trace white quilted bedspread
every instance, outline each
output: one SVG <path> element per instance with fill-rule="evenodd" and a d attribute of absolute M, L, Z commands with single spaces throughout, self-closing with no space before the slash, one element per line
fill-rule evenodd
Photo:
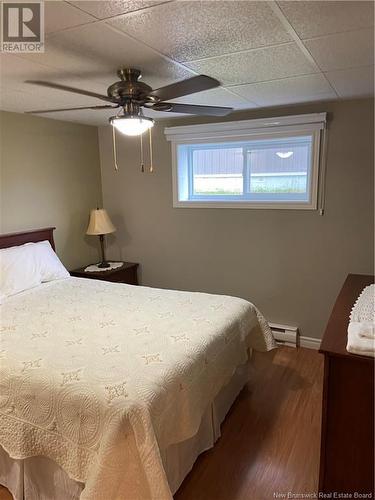
<path fill-rule="evenodd" d="M 160 456 L 160 450 L 193 436 L 198 428 L 202 414 L 231 376 L 238 365 L 246 361 L 248 347 L 265 351 L 275 347 L 272 335 L 263 317 L 250 302 L 232 297 L 156 289 L 75 278 L 70 278 L 43 285 L 10 298 L 1 307 L 0 340 L 0 443 L 13 459 L 41 455 L 54 459 L 73 479 L 86 483 L 81 499 L 108 500 L 172 499 Z"/>

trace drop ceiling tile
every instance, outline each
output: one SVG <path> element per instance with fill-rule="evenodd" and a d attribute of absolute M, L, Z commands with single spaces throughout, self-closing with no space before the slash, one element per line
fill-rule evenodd
<path fill-rule="evenodd" d="M 13 88 L 17 88 L 23 84 L 24 80 L 29 79 L 48 78 L 53 72 L 51 68 L 32 62 L 11 54 L 4 53 L 0 53 L 0 82 L 3 87 L 12 86 Z"/>
<path fill-rule="evenodd" d="M 95 18 L 64 2 L 60 1 L 45 1 L 45 33 L 48 34 L 55 32 L 61 31 L 65 29 L 81 25 L 95 21 Z"/>
<path fill-rule="evenodd" d="M 16 112 L 23 113 L 31 96 L 22 92 L 15 90 L 0 87 L 0 109 L 6 111 L 11 111 Z"/>
<path fill-rule="evenodd" d="M 99 19 L 103 19 L 143 9 L 163 2 L 163 0 L 113 0 L 109 1 L 105 0 L 101 1 L 93 0 L 95 1 L 88 0 L 86 1 L 70 1 L 69 3 L 77 7 L 83 11 L 92 15 Z"/>
<path fill-rule="evenodd" d="M 52 107 L 56 108 L 73 106 L 78 103 L 63 102 L 65 101 L 58 97 L 51 106 L 46 106 L 46 97 L 42 90 L 38 89 L 37 92 L 26 92 L 9 88 L 0 87 L 0 109 L 3 110 L 24 113 L 25 111 L 29 111 L 41 109 L 46 109 Z"/>
<path fill-rule="evenodd" d="M 231 87 L 231 90 L 261 106 L 269 106 L 321 100 L 333 99 L 338 98 L 322 74 L 314 74 L 312 75 L 302 76 L 267 82 Z"/>
<path fill-rule="evenodd" d="M 326 71 L 371 65 L 374 61 L 374 34 L 373 29 L 365 29 L 358 31 L 354 31 L 332 35 L 306 41 L 303 42 L 322 71 Z"/>
<path fill-rule="evenodd" d="M 46 105 L 46 96 L 42 89 L 37 89 L 37 92 L 25 92 L 7 88 L 0 87 L 0 109 L 2 110 L 23 113 L 29 111 L 44 110 L 54 108 L 58 109 L 93 104 L 98 104 L 98 102 L 83 102 L 73 95 L 73 98 L 70 97 L 66 100 L 60 96 L 49 101 L 49 105 Z M 60 112 L 44 114 L 36 114 L 36 116 L 54 117 L 54 118 L 63 120 L 68 113 L 75 121 L 79 122 L 82 118 L 83 111 Z"/>
<path fill-rule="evenodd" d="M 313 1 L 282 1 L 277 3 L 281 9 L 301 38 L 311 38 L 323 35 L 346 31 L 355 30 L 372 26 L 374 22 L 374 3 L 370 1 Z"/>
<path fill-rule="evenodd" d="M 225 56 L 212 58 L 188 63 L 188 66 L 199 73 L 206 74 L 217 79 L 224 85 L 233 85 L 245 83 L 252 83 L 276 79 L 304 74 L 314 73 L 315 69 L 294 42 L 280 46 L 254 50 Z"/>
<path fill-rule="evenodd" d="M 341 98 L 346 98 L 364 96 L 374 95 L 374 66 L 363 67 L 345 70 L 340 70 L 324 73 Z"/>
<path fill-rule="evenodd" d="M 100 93 L 104 91 L 103 86 L 89 82 L 85 82 L 75 75 L 66 72 L 63 75 L 54 69 L 10 54 L 0 53 L 0 60 L 1 69 L 0 74 L 0 83 L 2 91 L 11 90 L 23 92 L 30 95 L 29 101 L 31 106 L 26 109 L 35 109 L 34 100 L 38 102 L 39 95 L 44 99 L 44 108 L 56 107 L 56 103 L 67 105 L 69 106 L 99 104 L 98 100 L 91 98 L 70 93 L 33 85 L 24 82 L 27 80 L 42 80 L 55 82 L 89 90 Z"/>
<path fill-rule="evenodd" d="M 286 42 L 291 40 L 290 36 L 286 31 L 267 3 L 262 1 L 200 1 L 179 1 L 165 4 L 131 14 L 110 22 L 116 27 L 178 61 L 188 61 L 253 48 Z"/>
<path fill-rule="evenodd" d="M 3 88 L 10 88 L 23 91 L 32 88 L 29 84 L 25 84 L 25 80 L 33 79 L 52 80 L 56 80 L 59 76 L 55 69 L 34 62 L 15 55 L 4 53 L 0 53 L 0 65 L 1 69 L 0 74 L 0 83 Z M 71 77 L 70 81 L 74 80 L 79 81 L 70 74 L 66 74 Z"/>
<path fill-rule="evenodd" d="M 119 66 L 135 67 L 141 69 L 143 76 L 143 80 L 155 88 L 192 76 L 191 72 L 179 65 L 168 60 L 137 41 L 103 24 L 103 23 L 87 25 L 76 30 L 57 33 L 47 39 L 45 54 L 24 54 L 22 58 L 60 70 L 61 77 L 67 72 L 77 74 L 84 80 L 103 83 L 102 92 L 112 83 L 118 80 L 116 73 Z"/>

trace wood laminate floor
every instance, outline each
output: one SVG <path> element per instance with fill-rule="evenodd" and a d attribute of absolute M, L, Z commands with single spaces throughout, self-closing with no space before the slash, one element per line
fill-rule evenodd
<path fill-rule="evenodd" d="M 323 360 L 317 351 L 305 349 L 282 348 L 265 354 L 255 353 L 250 381 L 239 396 L 222 426 L 222 436 L 214 448 L 199 457 L 193 469 L 175 496 L 175 500 L 270 500 L 276 498 L 275 493 L 308 493 L 317 491 L 320 447 L 320 428 L 323 370 Z"/>
<path fill-rule="evenodd" d="M 255 353 L 250 381 L 241 393 L 233 406 L 222 427 L 222 436 L 214 448 L 201 455 L 188 476 L 175 496 L 175 500 L 270 500 L 278 497 L 274 494 L 301 493 L 317 492 L 319 459 L 321 402 L 322 394 L 323 360 L 317 351 L 305 349 L 281 348 L 268 353 Z M 0 500 L 12 500 L 5 489 L 0 487 Z"/>

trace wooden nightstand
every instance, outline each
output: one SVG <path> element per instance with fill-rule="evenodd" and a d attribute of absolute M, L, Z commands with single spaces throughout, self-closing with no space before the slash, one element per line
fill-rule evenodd
<path fill-rule="evenodd" d="M 87 266 L 71 271 L 70 272 L 71 276 L 83 278 L 96 279 L 113 282 L 124 283 L 134 285 L 138 285 L 137 269 L 139 265 L 138 263 L 123 262 L 121 267 L 115 268 L 117 269 L 98 271 L 100 272 L 85 272 L 85 269 Z"/>

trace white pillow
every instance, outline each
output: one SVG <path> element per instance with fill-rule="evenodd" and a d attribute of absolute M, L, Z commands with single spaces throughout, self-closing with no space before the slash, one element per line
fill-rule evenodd
<path fill-rule="evenodd" d="M 69 274 L 56 255 L 48 241 L 43 241 L 36 243 L 29 243 L 19 246 L 0 249 L 0 296 L 7 297 L 37 286 L 43 282 L 51 281 L 57 279 L 69 277 Z"/>
<path fill-rule="evenodd" d="M 70 274 L 63 265 L 55 252 L 52 248 L 50 243 L 48 240 L 36 243 L 32 243 L 29 245 L 33 245 L 33 250 L 36 254 L 36 258 L 39 260 L 41 268 L 41 282 L 47 282 L 52 281 L 58 279 L 66 278 L 70 276 Z"/>

